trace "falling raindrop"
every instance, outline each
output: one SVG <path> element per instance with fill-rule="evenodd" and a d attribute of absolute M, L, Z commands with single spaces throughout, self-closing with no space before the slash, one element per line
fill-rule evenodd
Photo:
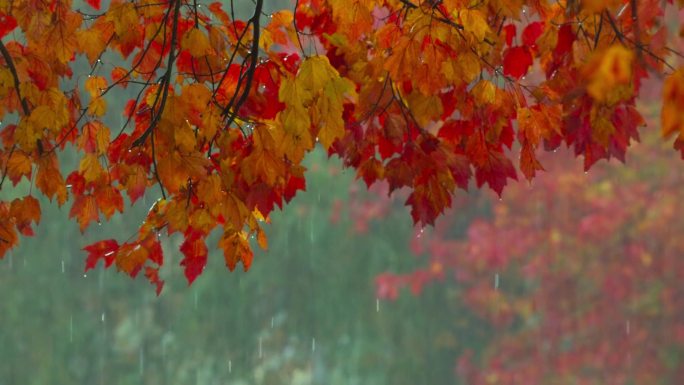
<path fill-rule="evenodd" d="M 380 310 L 380 303 L 379 298 L 376 298 L 376 312 L 379 312 Z"/>
<path fill-rule="evenodd" d="M 631 325 L 630 320 L 627 320 L 625 325 L 625 329 L 626 335 L 630 335 L 631 329 Z"/>
<path fill-rule="evenodd" d="M 83 277 L 86 278 L 87 278 L 87 274 L 83 274 Z"/>
<path fill-rule="evenodd" d="M 316 345 L 316 341 L 315 338 L 316 337 L 312 338 L 312 342 L 311 347 L 312 352 L 315 352 Z"/>
<path fill-rule="evenodd" d="M 258 353 L 260 360 L 263 356 L 263 346 L 262 342 L 263 338 L 261 337 L 259 337 L 258 346 Z"/>
<path fill-rule="evenodd" d="M 228 363 L 228 370 L 230 374 L 232 371 L 232 360 L 229 360 Z"/>
<path fill-rule="evenodd" d="M 162 349 L 162 360 L 165 364 L 166 362 L 166 346 L 168 341 L 167 340 L 165 335 L 162 339 L 161 347 Z"/>
<path fill-rule="evenodd" d="M 314 228 L 313 219 L 310 223 L 310 242 L 313 243 L 314 241 Z"/>
<path fill-rule="evenodd" d="M 105 322 L 105 312 L 102 312 L 101 317 L 101 322 Z"/>
<path fill-rule="evenodd" d="M 497 272 L 494 277 L 494 288 L 498 290 L 499 286 L 499 275 Z"/>
<path fill-rule="evenodd" d="M 139 353 L 139 373 L 142 377 L 144 370 L 144 351 L 142 347 L 141 346 Z"/>
<path fill-rule="evenodd" d="M 271 317 L 271 328 L 274 328 L 274 317 Z"/>
<path fill-rule="evenodd" d="M 65 263 L 63 259 L 61 262 L 61 271 L 63 275 L 65 272 Z"/>

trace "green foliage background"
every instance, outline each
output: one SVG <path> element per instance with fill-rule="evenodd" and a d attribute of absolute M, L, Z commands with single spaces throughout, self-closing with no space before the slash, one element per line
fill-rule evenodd
<path fill-rule="evenodd" d="M 76 224 L 67 220 L 69 204 L 61 209 L 45 203 L 42 222 L 33 238 L 23 238 L 20 247 L 0 263 L 0 292 L 4 293 L 0 318 L 0 385 L 19 384 L 371 384 L 454 384 L 455 359 L 461 349 L 479 347 L 487 331 L 470 317 L 457 301 L 457 287 L 429 287 L 419 299 L 404 295 L 397 302 L 380 302 L 377 312 L 374 282 L 375 275 L 388 270 L 407 271 L 420 263 L 407 249 L 413 233 L 410 217 L 404 208 L 392 211 L 386 219 L 373 221 L 367 234 L 353 232 L 354 221 L 345 213 L 353 175 L 320 151 L 308 160 L 308 191 L 297 196 L 284 212 L 276 212 L 268 229 L 270 251 L 257 251 L 251 271 L 228 272 L 214 243 L 207 269 L 191 288 L 187 286 L 180 265 L 179 238 L 162 236 L 167 261 L 162 273 L 167 283 L 160 298 L 143 278 L 134 281 L 122 274 L 99 267 L 84 274 L 84 245 L 99 239 L 115 238 L 121 241 L 133 234 L 155 197 L 147 196 L 121 217 L 91 228 L 81 235 Z M 335 200 L 343 201 L 340 221 L 334 225 L 330 219 Z"/>

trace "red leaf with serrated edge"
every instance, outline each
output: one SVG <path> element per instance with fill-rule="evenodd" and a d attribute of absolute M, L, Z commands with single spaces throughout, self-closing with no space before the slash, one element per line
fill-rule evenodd
<path fill-rule="evenodd" d="M 17 27 L 17 23 L 15 19 L 10 15 L 0 12 L 0 39 L 2 38 Z"/>
<path fill-rule="evenodd" d="M 504 154 L 494 151 L 489 151 L 488 161 L 480 167 L 476 167 L 475 177 L 478 188 L 483 186 L 485 183 L 500 196 L 501 196 L 504 187 L 507 183 L 507 179 L 517 180 L 517 175 L 514 167 L 510 160 Z"/>
<path fill-rule="evenodd" d="M 296 195 L 297 191 L 306 191 L 306 182 L 305 178 L 292 175 L 288 179 L 287 185 L 285 187 L 284 194 L 283 194 L 285 201 L 289 203 L 294 196 Z"/>
<path fill-rule="evenodd" d="M 245 202 L 250 210 L 256 208 L 265 216 L 272 212 L 275 204 L 282 208 L 282 198 L 278 192 L 271 187 L 264 183 L 259 183 L 252 186 Z"/>
<path fill-rule="evenodd" d="M 534 153 L 534 149 L 528 144 L 527 144 L 522 147 L 520 157 L 520 169 L 525 176 L 529 182 L 535 175 L 537 170 L 542 171 L 545 169 L 543 167 L 537 159 Z"/>
<path fill-rule="evenodd" d="M 189 285 L 202 273 L 206 265 L 208 252 L 204 236 L 202 233 L 193 229 L 189 229 L 185 236 L 185 240 L 180 247 L 180 251 L 184 254 L 185 258 L 180 263 L 184 268 L 184 273 Z"/>
<path fill-rule="evenodd" d="M 504 74 L 517 78 L 524 76 L 528 71 L 533 62 L 532 55 L 527 47 L 516 46 L 518 47 L 511 47 L 505 51 L 503 63 Z"/>
<path fill-rule="evenodd" d="M 145 276 L 148 280 L 148 281 L 156 286 L 156 292 L 157 296 L 159 296 L 162 290 L 164 283 L 164 281 L 159 278 L 159 269 L 157 268 L 152 267 L 148 266 L 149 267 L 145 267 Z"/>
<path fill-rule="evenodd" d="M 92 244 L 83 248 L 88 254 L 86 261 L 85 271 L 87 271 L 94 268 L 99 260 L 103 259 L 106 268 L 110 267 L 113 262 L 114 262 L 116 254 L 120 247 L 117 241 L 112 239 L 107 240 L 103 240 Z"/>

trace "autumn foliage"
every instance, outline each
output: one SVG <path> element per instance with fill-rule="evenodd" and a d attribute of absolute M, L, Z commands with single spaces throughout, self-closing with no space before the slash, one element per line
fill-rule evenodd
<path fill-rule="evenodd" d="M 662 124 L 664 137 L 676 136 L 675 148 L 684 152 L 684 119 L 678 111 L 684 103 L 684 70 L 679 68 L 678 11 L 684 4 L 649 0 L 518 1 L 300 0 L 290 9 L 264 15 L 263 0 L 255 0 L 252 17 L 240 21 L 226 4 L 184 0 L 87 2 L 88 6 L 77 7 L 69 0 L 0 0 L 0 45 L 1 189 L 27 180 L 46 197 L 70 206 L 69 214 L 84 232 L 89 225 L 125 211 L 125 195 L 132 204 L 150 190 L 159 195 L 135 236 L 125 241 L 105 240 L 86 247 L 88 269 L 103 261 L 134 277 L 141 272 L 160 290 L 159 268 L 165 263 L 158 237 L 161 232 L 184 234 L 182 267 L 190 284 L 203 270 L 207 257 L 206 236 L 218 227 L 223 232 L 218 243 L 231 270 L 241 263 L 246 270 L 253 260 L 249 237 L 254 234 L 262 248 L 268 245 L 260 223 L 306 186 L 302 159 L 319 143 L 329 154 L 341 157 L 368 185 L 387 180 L 390 192 L 406 186 L 410 191 L 406 201 L 416 225 L 430 224 L 451 205 L 457 188 L 488 186 L 499 194 L 519 172 L 530 181 L 544 168 L 538 153 L 566 145 L 584 159 L 585 170 L 601 159 L 623 159 L 631 142 L 638 139 L 643 120 L 634 103 L 644 78 L 664 78 Z M 20 234 L 31 235 L 31 225 L 41 220 L 39 202 L 31 196 L 0 202 L 0 257 L 17 244 Z M 79 153 L 78 165 L 68 170 L 60 157 L 65 149 L 74 147 Z M 112 110 L 113 97 L 121 88 L 133 95 L 122 110 Z M 114 126 L 104 123 L 110 114 L 123 115 L 123 124 Z M 89 62 L 89 71 L 76 72 L 79 59 Z"/>
<path fill-rule="evenodd" d="M 410 241 L 411 249 L 424 265 L 413 271 L 391 272 L 380 275 L 376 281 L 379 296 L 391 300 L 397 298 L 404 288 L 418 297 L 427 286 L 457 284 L 461 300 L 474 317 L 492 327 L 492 339 L 479 351 L 467 351 L 454 359 L 457 374 L 469 384 L 536 384 L 559 383 L 597 384 L 676 384 L 684 377 L 684 366 L 681 359 L 684 349 L 684 292 L 680 283 L 684 275 L 684 265 L 681 259 L 684 244 L 677 235 L 684 225 L 677 214 L 682 211 L 680 194 L 684 181 L 672 165 L 679 162 L 652 141 L 631 153 L 630 161 L 650 163 L 644 170 L 599 166 L 586 174 L 578 173 L 567 153 L 543 157 L 552 173 L 539 176 L 532 187 L 519 184 L 510 188 L 502 202 L 491 202 L 490 214 L 481 213 L 470 220 L 461 233 L 454 231 L 459 212 L 452 211 L 444 216 L 433 230 L 420 233 Z M 388 203 L 375 199 L 364 204 L 384 205 Z M 458 205 L 473 204 L 478 199 L 470 199 Z"/>

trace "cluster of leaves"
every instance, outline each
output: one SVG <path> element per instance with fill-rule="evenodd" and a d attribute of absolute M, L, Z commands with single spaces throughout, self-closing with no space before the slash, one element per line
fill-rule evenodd
<path fill-rule="evenodd" d="M 665 18 L 665 4 L 655 0 L 515 1 L 301 0 L 291 9 L 263 15 L 263 0 L 256 0 L 252 16 L 243 21 L 221 4 L 182 0 L 112 0 L 103 11 L 99 0 L 89 0 L 87 12 L 76 8 L 71 0 L 32 1 L 2 0 L 0 4 L 0 118 L 5 122 L 0 151 L 1 181 L 16 184 L 26 177 L 45 195 L 63 205 L 71 195 L 71 214 L 84 230 L 92 223 L 124 211 L 124 193 L 133 203 L 156 184 L 161 194 L 135 235 L 123 243 L 107 240 L 88 246 L 88 269 L 101 260 L 135 277 L 141 271 L 160 290 L 159 268 L 164 262 L 158 238 L 161 231 L 183 234 L 184 271 L 190 284 L 203 270 L 207 257 L 206 237 L 216 228 L 222 229 L 219 245 L 231 270 L 240 262 L 247 270 L 253 258 L 248 239 L 254 234 L 263 248 L 267 243 L 259 222 L 305 187 L 303 158 L 318 142 L 332 155 L 337 155 L 370 185 L 379 179 L 389 182 L 390 192 L 405 186 L 411 190 L 406 202 L 417 225 L 430 224 L 451 205 L 456 187 L 466 189 L 471 179 L 501 194 L 509 179 L 517 179 L 516 165 L 528 180 L 543 168 L 536 154 L 542 147 L 550 151 L 565 143 L 583 156 L 586 170 L 600 159 L 622 158 L 643 120 L 633 104 L 646 76 L 666 76 L 663 116 L 663 135 L 679 135 L 675 147 L 684 151 L 684 121 L 676 111 L 684 102 L 684 73 L 672 64 L 678 54 Z M 28 233 L 28 223 L 41 219 L 34 199 L 0 202 L 0 257 L 18 242 L 17 231 Z M 109 127 L 103 123 L 114 88 L 134 89 L 137 95 L 126 103 L 123 127 Z M 64 171 L 57 155 L 69 144 L 82 152 L 77 169 Z M 89 60 L 91 73 L 74 73 L 72 64 L 80 57 Z M 109 70 L 100 58 L 117 53 L 121 64 Z M 76 81 L 72 89 L 64 89 L 67 78 Z M 508 150 L 521 151 L 516 163 Z"/>

